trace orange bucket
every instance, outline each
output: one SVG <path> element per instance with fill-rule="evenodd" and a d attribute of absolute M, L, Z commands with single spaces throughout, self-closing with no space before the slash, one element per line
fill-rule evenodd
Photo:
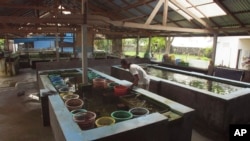
<path fill-rule="evenodd" d="M 116 85 L 118 86 L 114 86 L 114 95 L 118 96 L 122 96 L 127 94 L 128 90 L 128 87 L 121 85 Z"/>

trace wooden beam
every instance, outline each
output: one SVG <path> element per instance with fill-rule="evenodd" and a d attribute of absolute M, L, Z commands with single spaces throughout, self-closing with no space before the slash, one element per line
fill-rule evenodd
<path fill-rule="evenodd" d="M 246 31 L 246 33 L 249 29 L 250 31 L 250 27 L 235 27 L 229 28 L 231 27 L 227 28 L 223 28 L 215 29 L 216 30 L 225 32 L 232 31 Z"/>
<path fill-rule="evenodd" d="M 155 16 L 159 10 L 162 5 L 164 1 L 165 0 L 159 0 L 159 1 L 153 10 L 145 23 L 147 25 L 149 25 L 152 21 L 152 20 Z"/>
<path fill-rule="evenodd" d="M 17 34 L 22 33 L 58 33 L 56 32 L 63 33 L 75 33 L 77 32 L 77 28 L 59 28 L 58 30 L 54 27 L 52 28 L 43 28 L 42 30 L 32 29 L 24 29 L 8 28 L 0 29 L 1 33 L 19 33 Z"/>
<path fill-rule="evenodd" d="M 164 4 L 163 15 L 162 25 L 166 26 L 167 24 L 168 10 L 168 4 L 169 0 L 164 0 Z"/>
<path fill-rule="evenodd" d="M 206 22 L 205 22 L 200 18 L 195 15 L 191 12 L 189 11 L 183 6 L 175 0 L 170 0 L 174 5 L 178 7 L 182 10 L 187 14 L 192 17 L 204 26 L 205 28 L 213 30 L 212 29 Z"/>
<path fill-rule="evenodd" d="M 58 17 L 56 18 L 45 18 L 29 17 L 13 16 L 0 16 L 0 23 L 4 23 L 19 24 L 34 23 L 38 24 L 43 23 L 54 23 L 71 24 L 81 24 L 83 23 L 83 19 L 82 15 L 58 15 Z"/>
<path fill-rule="evenodd" d="M 169 27 L 161 25 L 149 25 L 136 23 L 126 22 L 121 25 L 120 26 L 125 27 L 136 28 L 143 29 L 152 30 L 167 31 L 174 31 L 183 32 L 198 33 L 211 33 L 208 30 L 204 29 L 199 29 L 185 28 L 173 27 Z M 116 25 L 118 26 L 120 25 Z"/>
<path fill-rule="evenodd" d="M 209 33 L 211 32 L 206 29 L 197 29 L 187 28 L 173 27 L 169 27 L 161 25 L 149 25 L 137 23 L 129 22 L 113 21 L 106 17 L 101 16 L 97 15 L 93 15 L 89 18 L 91 18 L 91 20 L 99 20 L 104 22 L 107 23 L 111 24 L 118 27 L 125 27 L 141 29 L 150 30 L 168 31 L 187 32 L 194 33 Z"/>
<path fill-rule="evenodd" d="M 42 6 L 28 5 L 17 4 L 19 5 L 15 4 L 0 4 L 0 7 L 3 8 L 19 9 L 34 10 L 40 10 L 49 11 L 53 11 L 60 10 L 58 11 L 62 10 L 57 8 L 59 7 Z M 77 13 L 80 13 L 80 9 L 69 9 L 66 7 L 64 7 L 63 11 L 69 11 Z M 54 6 L 56 6 L 55 4 Z"/>

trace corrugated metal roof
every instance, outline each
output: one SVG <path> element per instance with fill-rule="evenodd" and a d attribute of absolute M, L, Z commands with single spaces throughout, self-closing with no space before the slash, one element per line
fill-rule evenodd
<path fill-rule="evenodd" d="M 109 31 L 116 32 L 120 32 L 121 36 L 123 35 L 122 30 L 127 36 L 130 31 L 130 35 L 134 35 L 147 32 L 153 35 L 159 34 L 168 36 L 205 35 L 213 35 L 217 32 L 220 36 L 235 35 L 249 35 L 250 27 L 250 0 L 213 0 L 228 14 L 219 17 L 201 18 L 201 19 L 194 17 L 191 20 L 187 19 L 168 6 L 167 26 L 162 25 L 164 8 L 161 0 L 88 0 L 88 21 L 89 27 L 93 27 L 104 33 L 108 31 L 106 34 L 113 34 Z M 61 32 L 59 33 L 74 32 L 80 29 L 83 20 L 81 13 L 81 0 L 62 0 L 58 1 L 50 0 L 41 0 L 37 1 L 23 0 L 15 1 L 17 0 L 6 0 L 0 2 L 0 29 L 1 31 L 0 36 L 12 35 L 13 36 L 25 36 L 30 32 L 36 33 Z M 72 12 L 71 16 L 66 16 L 57 8 L 60 4 L 66 9 Z M 156 13 L 152 13 L 159 3 L 161 4 Z M 184 10 L 177 5 L 176 5 L 180 10 Z M 60 24 L 60 30 L 58 30 L 58 24 Z M 169 0 L 169 1 L 174 3 L 174 0 Z M 110 31 L 106 29 L 110 27 Z M 207 32 L 203 32 L 203 30 L 207 30 Z M 37 30 L 38 28 L 43 30 Z"/>
<path fill-rule="evenodd" d="M 248 0 L 225 0 L 221 2 L 226 6 L 224 7 L 227 7 L 230 11 L 231 12 L 233 13 L 238 12 L 249 12 L 250 8 L 250 1 Z"/>

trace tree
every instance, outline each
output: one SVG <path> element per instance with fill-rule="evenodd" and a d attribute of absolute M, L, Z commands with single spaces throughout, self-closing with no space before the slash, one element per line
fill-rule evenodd
<path fill-rule="evenodd" d="M 94 40 L 94 45 L 95 49 L 100 50 L 105 50 L 106 52 L 109 51 L 109 47 L 111 46 L 110 40 L 106 39 L 98 39 Z"/>
<path fill-rule="evenodd" d="M 165 38 L 163 37 L 153 37 L 151 40 L 151 47 L 152 57 L 156 58 L 155 57 L 154 54 L 157 53 L 160 55 L 160 51 L 161 53 L 162 51 L 165 47 Z"/>
<path fill-rule="evenodd" d="M 4 48 L 4 39 L 0 39 L 0 50 L 3 50 Z"/>
<path fill-rule="evenodd" d="M 139 43 L 141 51 L 145 52 L 147 50 L 149 42 L 149 38 L 140 38 Z"/>
<path fill-rule="evenodd" d="M 174 37 L 166 37 L 165 40 L 166 44 L 165 49 L 165 54 L 170 54 L 170 51 L 171 45 L 174 39 Z"/>

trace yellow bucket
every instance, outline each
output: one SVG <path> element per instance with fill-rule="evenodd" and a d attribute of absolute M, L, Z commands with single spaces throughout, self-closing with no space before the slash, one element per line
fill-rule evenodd
<path fill-rule="evenodd" d="M 97 127 L 108 126 L 114 124 L 115 124 L 115 119 L 111 117 L 106 116 L 108 117 L 101 117 L 96 120 L 95 123 Z"/>

